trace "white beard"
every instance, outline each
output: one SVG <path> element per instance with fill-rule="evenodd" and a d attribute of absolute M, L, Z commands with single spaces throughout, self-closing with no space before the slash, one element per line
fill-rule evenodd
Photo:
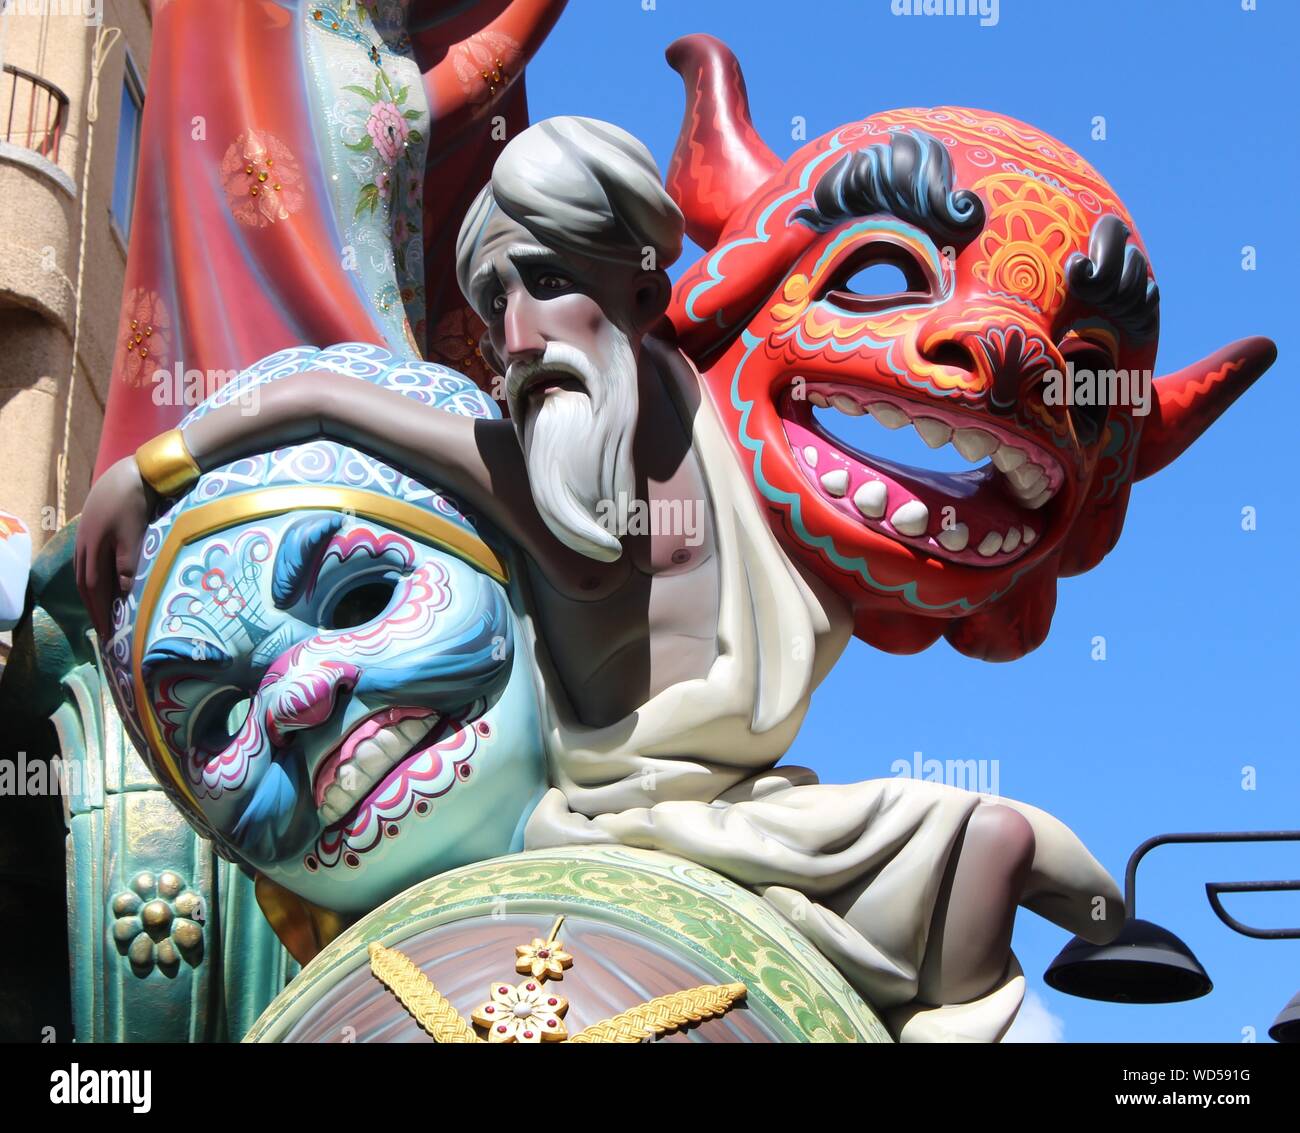
<path fill-rule="evenodd" d="M 600 520 L 601 513 L 611 517 L 610 503 L 636 494 L 632 447 L 638 412 L 637 358 L 626 333 L 610 323 L 604 353 L 608 361 L 602 373 L 589 356 L 567 343 L 550 342 L 540 361 L 510 366 L 507 376 L 507 400 L 521 440 L 534 502 L 548 529 L 568 548 L 599 561 L 615 561 L 623 551 L 616 532 Z M 566 371 L 580 378 L 587 393 L 562 389 L 548 394 L 534 411 L 517 398 L 522 384 L 539 371 Z"/>

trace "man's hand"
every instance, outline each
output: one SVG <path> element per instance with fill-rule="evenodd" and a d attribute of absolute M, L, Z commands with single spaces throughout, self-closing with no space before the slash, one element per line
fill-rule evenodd
<path fill-rule="evenodd" d="M 94 484 L 82 512 L 78 527 L 75 560 L 77 586 L 101 642 L 107 641 L 112 632 L 112 607 L 114 599 L 129 592 L 134 578 L 141 546 L 155 498 L 153 491 L 142 479 L 133 456 L 127 457 L 110 467 Z"/>

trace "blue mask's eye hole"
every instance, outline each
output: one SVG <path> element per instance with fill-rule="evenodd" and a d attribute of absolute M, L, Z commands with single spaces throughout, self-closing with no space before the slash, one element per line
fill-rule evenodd
<path fill-rule="evenodd" d="M 231 736 L 236 735 L 246 722 L 252 706 L 252 697 L 245 697 L 231 706 L 227 715 L 226 724 L 227 733 Z"/>
<path fill-rule="evenodd" d="M 192 745 L 197 749 L 212 752 L 220 751 L 229 744 L 245 724 L 252 706 L 252 698 L 243 690 L 229 687 L 214 695 L 203 705 L 191 731 Z"/>
<path fill-rule="evenodd" d="M 326 617 L 322 618 L 322 628 L 329 630 L 344 630 L 361 626 L 377 619 L 384 613 L 391 601 L 396 587 L 396 581 L 388 578 L 373 578 L 349 589 L 334 602 Z"/>

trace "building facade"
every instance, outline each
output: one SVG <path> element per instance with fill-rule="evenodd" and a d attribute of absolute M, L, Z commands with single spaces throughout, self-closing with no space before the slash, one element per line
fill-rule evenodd
<path fill-rule="evenodd" d="M 147 86 L 151 29 L 150 0 L 0 0 L 0 246 L 0 395 L 0 509 L 17 515 L 30 528 L 34 552 L 80 509 L 90 485 L 114 355 L 134 193 L 141 113 Z"/>

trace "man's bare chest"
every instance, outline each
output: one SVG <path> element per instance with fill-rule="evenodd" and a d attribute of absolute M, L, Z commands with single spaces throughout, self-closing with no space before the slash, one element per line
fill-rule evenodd
<path fill-rule="evenodd" d="M 535 616 L 553 666 L 566 697 L 586 724 L 599 727 L 632 713 L 652 697 L 678 681 L 704 677 L 715 658 L 720 588 L 716 558 L 710 545 L 693 549 L 691 557 L 653 575 L 634 569 L 619 588 L 590 600 L 563 595 L 543 579 L 533 579 L 532 594 Z"/>

